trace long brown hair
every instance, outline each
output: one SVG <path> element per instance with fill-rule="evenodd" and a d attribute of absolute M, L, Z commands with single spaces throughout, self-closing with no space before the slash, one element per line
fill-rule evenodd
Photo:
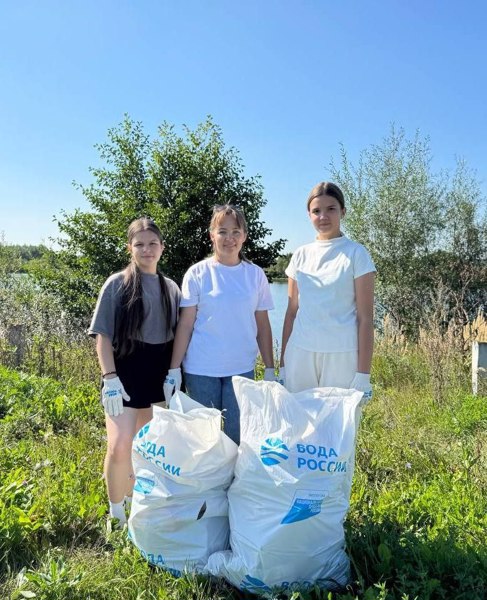
<path fill-rule="evenodd" d="M 115 352 L 118 357 L 123 357 L 134 351 L 135 341 L 139 339 L 144 317 L 144 310 L 142 292 L 142 279 L 141 272 L 133 258 L 123 272 L 124 276 L 121 288 L 121 303 L 116 316 L 115 331 Z M 161 291 L 161 298 L 162 308 L 166 317 L 166 335 L 174 328 L 171 297 L 162 271 L 157 269 Z M 150 231 L 157 235 L 161 243 L 163 243 L 162 233 L 151 218 L 143 217 L 133 221 L 130 225 L 127 234 L 127 241 L 130 245 L 135 235 L 143 231 Z"/>

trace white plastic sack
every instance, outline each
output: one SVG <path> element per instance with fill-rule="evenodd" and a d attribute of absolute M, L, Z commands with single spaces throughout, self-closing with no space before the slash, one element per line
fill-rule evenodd
<path fill-rule="evenodd" d="M 171 409 L 154 407 L 154 418 L 135 435 L 133 446 L 133 462 L 136 481 L 134 487 L 132 506 L 128 525 L 129 537 L 149 562 L 178 574 L 185 570 L 202 570 L 211 553 L 228 548 L 229 527 L 228 522 L 228 505 L 226 491 L 232 479 L 237 449 L 236 444 L 221 431 L 221 413 L 217 410 L 204 407 L 181 392 L 177 392 L 171 401 Z"/>
<path fill-rule="evenodd" d="M 257 594 L 276 586 L 286 589 L 317 585 L 332 590 L 347 584 L 350 577 L 349 559 L 346 555 L 343 524 L 349 505 L 353 469 L 356 428 L 360 413 L 361 392 L 331 388 L 318 388 L 295 394 L 288 393 L 279 383 L 254 381 L 234 376 L 233 382 L 241 414 L 241 444 L 235 468 L 235 478 L 228 491 L 231 551 L 217 552 L 210 557 L 207 568 L 210 573 L 224 577 L 235 586 Z"/>

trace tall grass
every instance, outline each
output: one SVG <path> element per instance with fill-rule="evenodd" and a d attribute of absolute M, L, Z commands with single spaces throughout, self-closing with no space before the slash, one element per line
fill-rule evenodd
<path fill-rule="evenodd" d="M 59 299 L 54 295 L 39 289 L 28 275 L 16 276 L 5 273 L 0 279 L 0 364 L 42 376 L 48 376 L 63 382 L 96 383 L 99 376 L 93 342 L 86 336 L 87 323 L 73 319 L 64 309 Z"/>
<path fill-rule="evenodd" d="M 423 342 L 411 346 L 401 335 L 386 328 L 378 342 L 373 368 L 375 397 L 364 411 L 357 443 L 357 462 L 346 529 L 348 550 L 353 564 L 354 586 L 340 596 L 322 591 L 295 593 L 294 600 L 341 598 L 345 600 L 482 599 L 487 597 L 487 406 L 484 398 L 470 395 L 468 372 L 459 349 L 449 354 L 442 403 L 436 400 L 428 346 Z M 59 381 L 0 368 L 0 434 L 3 451 L 0 455 L 0 598 L 80 599 L 103 600 L 127 599 L 198 598 L 202 600 L 243 597 L 224 582 L 189 576 L 179 579 L 149 567 L 121 533 L 107 530 L 105 493 L 101 473 L 105 439 L 103 418 L 94 384 L 87 382 L 81 385 L 69 384 L 67 372 Z"/>

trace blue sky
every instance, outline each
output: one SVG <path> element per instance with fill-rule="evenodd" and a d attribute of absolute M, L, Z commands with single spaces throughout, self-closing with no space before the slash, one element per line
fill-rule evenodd
<path fill-rule="evenodd" d="M 73 180 L 87 185 L 91 180 L 88 168 L 99 163 L 94 144 L 105 141 L 107 129 L 120 123 L 125 112 L 142 123 L 151 136 L 163 121 L 194 127 L 210 113 L 221 128 L 226 143 L 238 149 L 248 175 L 260 174 L 268 203 L 261 216 L 277 237 L 288 238 L 287 251 L 314 238 L 305 211 L 306 196 L 315 183 L 328 177 L 327 167 L 342 142 L 352 158 L 387 135 L 392 123 L 404 128 L 409 138 L 417 131 L 430 137 L 434 169 L 453 168 L 456 157 L 463 157 L 486 187 L 487 151 L 487 34 L 487 5 L 482 1 L 425 0 L 333 0 L 92 0 L 76 1 L 0 0 L 0 229 L 8 243 L 38 243 L 58 234 L 52 217 L 78 208 L 89 209 L 82 195 L 72 187 Z"/>

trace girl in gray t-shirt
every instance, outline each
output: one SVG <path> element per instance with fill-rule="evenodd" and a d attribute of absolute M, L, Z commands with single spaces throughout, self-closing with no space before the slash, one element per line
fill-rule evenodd
<path fill-rule="evenodd" d="M 164 402 L 163 385 L 169 366 L 180 299 L 180 291 L 177 285 L 158 270 L 157 265 L 164 248 L 162 234 L 154 222 L 147 218 L 136 219 L 129 227 L 127 248 L 131 256 L 131 261 L 124 271 L 110 276 L 101 289 L 88 334 L 96 338 L 96 348 L 102 375 L 101 401 L 106 413 L 107 449 L 104 468 L 110 508 L 110 516 L 118 519 L 121 526 L 126 522 L 124 499 L 130 497 L 133 485 L 133 470 L 131 460 L 132 441 L 136 432 L 152 418 L 152 404 Z"/>

